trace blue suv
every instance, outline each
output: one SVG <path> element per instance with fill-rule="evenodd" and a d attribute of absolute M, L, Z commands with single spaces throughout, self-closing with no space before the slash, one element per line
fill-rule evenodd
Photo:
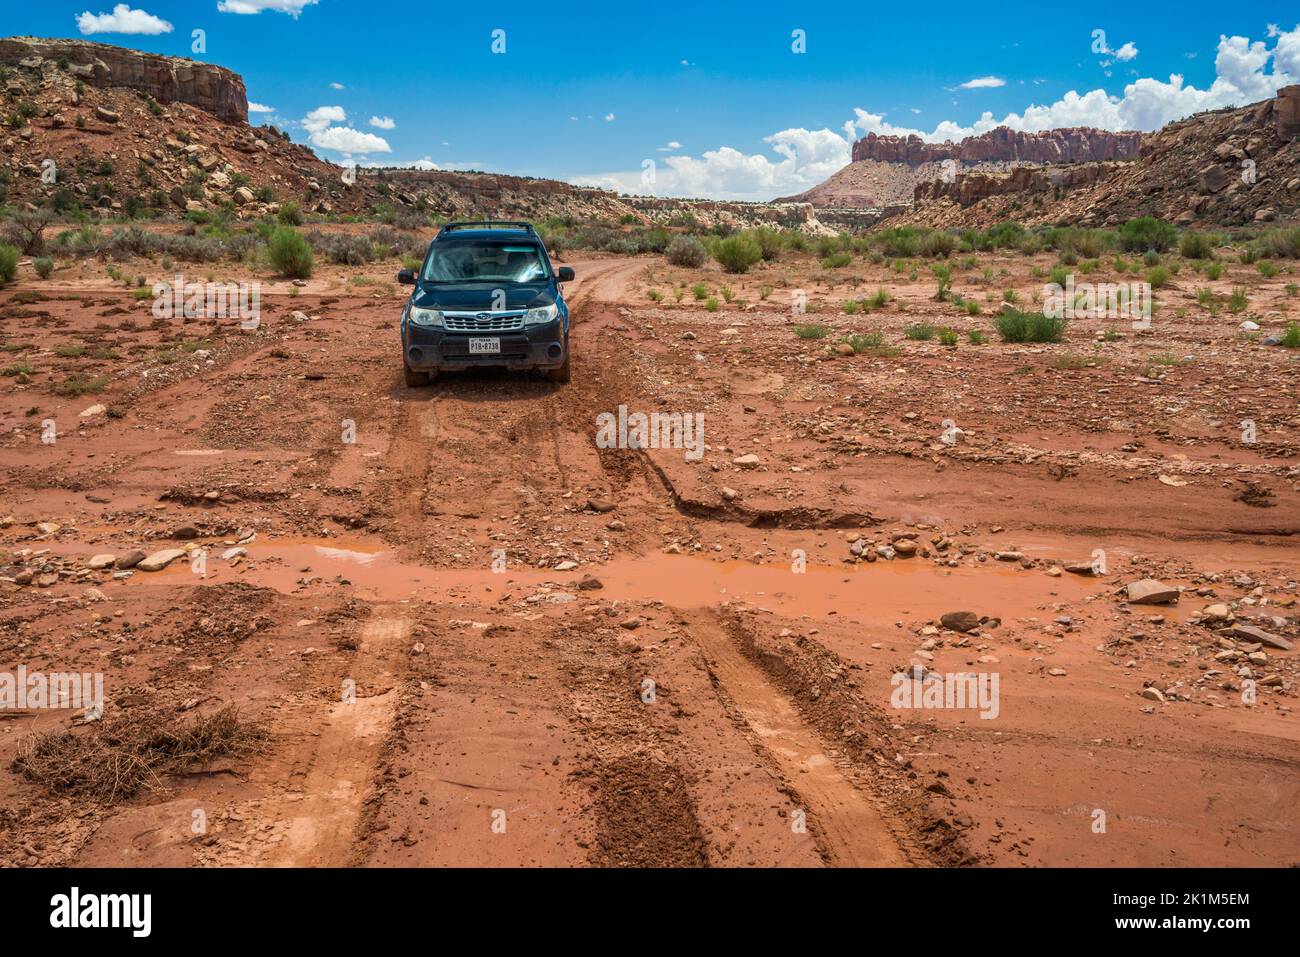
<path fill-rule="evenodd" d="M 575 279 L 571 267 L 554 268 L 541 238 L 529 222 L 490 222 L 445 224 L 430 244 L 420 270 L 401 270 L 396 281 L 415 287 L 402 312 L 401 330 L 405 383 L 411 387 L 428 384 L 441 372 L 488 366 L 538 370 L 555 382 L 570 381 L 569 312 L 560 284 Z"/>

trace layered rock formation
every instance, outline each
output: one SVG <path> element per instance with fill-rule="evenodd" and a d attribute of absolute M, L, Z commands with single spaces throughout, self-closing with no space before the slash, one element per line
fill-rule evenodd
<path fill-rule="evenodd" d="M 962 163 L 1021 162 L 1044 164 L 1060 164 L 1136 158 L 1141 144 L 1142 133 L 1136 131 L 1112 132 L 1083 127 L 1057 129 L 1038 133 L 1027 133 L 999 127 L 986 133 L 967 138 L 957 143 L 926 143 L 917 136 L 882 136 L 872 133 L 854 143 L 852 154 L 853 162 L 870 160 L 915 166 L 952 159 Z"/>
<path fill-rule="evenodd" d="M 1095 184 L 1113 174 L 1117 168 L 1113 165 L 1100 163 L 1091 163 L 1067 166 L 1051 167 L 1019 166 L 1005 173 L 970 172 L 957 174 L 951 182 L 938 179 L 915 184 L 914 201 L 918 203 L 941 198 L 950 199 L 965 207 L 992 196 L 1014 193 L 1042 193 L 1051 191 L 1058 197 L 1066 191 Z"/>
<path fill-rule="evenodd" d="M 248 118 L 246 90 L 241 76 L 227 69 L 186 59 L 157 55 L 89 41 L 22 37 L 0 38 L 0 65 L 37 70 L 65 63 L 70 73 L 99 88 L 127 87 L 144 93 L 162 104 L 185 103 L 202 109 L 227 122 L 246 123 Z"/>

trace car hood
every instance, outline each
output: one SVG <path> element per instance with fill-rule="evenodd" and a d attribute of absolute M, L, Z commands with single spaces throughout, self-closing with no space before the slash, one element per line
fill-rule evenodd
<path fill-rule="evenodd" d="M 496 303 L 496 308 L 513 309 L 535 308 L 554 304 L 556 296 L 549 283 L 527 283 L 511 284 L 489 283 L 473 283 L 450 285 L 420 285 L 413 294 L 412 303 L 419 308 L 453 311 L 486 311 L 494 309 L 494 298 L 498 289 L 505 293 L 505 304 Z"/>

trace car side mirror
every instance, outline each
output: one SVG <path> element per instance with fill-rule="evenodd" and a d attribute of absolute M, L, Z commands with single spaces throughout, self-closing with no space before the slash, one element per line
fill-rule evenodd
<path fill-rule="evenodd" d="M 569 282 L 575 280 L 575 272 L 571 267 L 563 266 L 557 270 L 557 278 L 559 282 Z"/>
<path fill-rule="evenodd" d="M 407 285 L 415 285 L 416 281 L 414 269 L 401 269 L 397 275 L 397 283 Z"/>

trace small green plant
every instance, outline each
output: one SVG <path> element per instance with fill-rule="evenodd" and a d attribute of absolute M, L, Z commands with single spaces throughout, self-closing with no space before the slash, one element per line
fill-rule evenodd
<path fill-rule="evenodd" d="M 54 267 L 54 262 L 52 258 L 48 257 L 38 257 L 33 262 L 34 268 L 40 279 L 48 279 L 52 272 Z"/>
<path fill-rule="evenodd" d="M 1280 273 L 1280 269 L 1274 263 L 1267 261 L 1262 261 L 1257 264 L 1257 269 L 1261 276 L 1265 278 L 1272 278 L 1276 276 Z"/>
<path fill-rule="evenodd" d="M 697 283 L 692 286 L 692 293 L 696 301 L 700 301 L 706 299 L 708 296 L 708 291 L 707 286 L 703 283 Z"/>
<path fill-rule="evenodd" d="M 985 334 L 980 330 L 969 330 L 967 334 L 970 343 L 977 346 L 985 344 L 986 340 Z"/>
<path fill-rule="evenodd" d="M 943 345 L 949 347 L 955 347 L 959 341 L 959 336 L 956 330 L 946 327 L 939 330 L 938 335 L 939 342 Z"/>
<path fill-rule="evenodd" d="M 280 208 L 277 214 L 278 221 L 283 225 L 288 226 L 301 226 L 304 220 L 303 216 L 297 204 L 292 202 L 286 202 Z"/>
<path fill-rule="evenodd" d="M 717 312 L 719 308 L 719 301 L 715 298 L 711 297 L 706 301 L 705 306 L 706 310 L 710 312 Z"/>
<path fill-rule="evenodd" d="M 761 285 L 759 291 L 759 296 L 760 300 L 765 301 L 770 297 L 774 290 L 772 286 L 768 285 Z"/>
<path fill-rule="evenodd" d="M 647 295 L 652 302 L 659 303 L 663 298 L 663 293 L 657 289 L 653 288 L 648 290 Z"/>
<path fill-rule="evenodd" d="M 1157 266 L 1147 271 L 1147 280 L 1153 289 L 1157 289 L 1162 288 L 1167 285 L 1171 277 L 1170 271 L 1165 266 Z"/>
<path fill-rule="evenodd" d="M 821 339 L 826 337 L 830 331 L 827 326 L 820 324 L 802 324 L 794 326 L 794 332 L 797 337 L 803 339 Z"/>
<path fill-rule="evenodd" d="M 1280 345 L 1287 348 L 1294 349 L 1300 348 L 1300 324 L 1292 322 L 1288 326 L 1280 339 Z"/>
<path fill-rule="evenodd" d="M 1222 263 L 1216 261 L 1208 266 L 1205 271 L 1206 277 L 1212 281 L 1216 281 L 1221 278 L 1224 268 Z"/>
<path fill-rule="evenodd" d="M 945 263 L 931 265 L 931 271 L 939 284 L 934 298 L 938 301 L 945 301 L 949 298 L 952 276 L 950 264 Z"/>
<path fill-rule="evenodd" d="M 935 327 L 925 322 L 921 322 L 905 326 L 903 332 L 905 338 L 912 340 L 923 341 L 927 341 L 935 337 L 936 333 Z"/>
<path fill-rule="evenodd" d="M 1285 294 L 1289 297 L 1296 297 L 1300 292 L 1300 286 L 1295 283 L 1288 283 L 1284 288 Z"/>
<path fill-rule="evenodd" d="M 1152 217 L 1139 217 L 1123 224 L 1118 231 L 1118 237 L 1121 248 L 1130 252 L 1143 252 L 1148 251 L 1163 252 L 1171 249 L 1177 239 L 1177 231 L 1173 225 Z"/>
<path fill-rule="evenodd" d="M 719 290 L 724 300 L 728 303 L 732 303 L 735 298 L 734 291 L 728 286 L 723 286 Z"/>
<path fill-rule="evenodd" d="M 845 300 L 842 305 L 842 311 L 847 315 L 853 315 L 857 314 L 862 305 L 857 300 Z"/>
<path fill-rule="evenodd" d="M 107 377 L 103 376 L 88 378 L 78 375 L 74 375 L 55 385 L 54 390 L 57 395 L 68 397 L 78 397 L 85 394 L 94 394 L 102 391 L 107 386 Z"/>
<path fill-rule="evenodd" d="M 995 326 L 1003 341 L 1016 343 L 1035 342 L 1058 342 L 1063 339 L 1067 320 L 1046 316 L 1040 312 L 1026 312 L 1010 307 L 1004 307 L 995 320 Z"/>
<path fill-rule="evenodd" d="M 1182 235 L 1179 246 L 1179 252 L 1185 259 L 1204 260 L 1213 258 L 1213 244 L 1209 235 L 1191 230 L 1185 230 Z"/>
<path fill-rule="evenodd" d="M 874 331 L 863 335 L 856 334 L 846 337 L 843 341 L 849 345 L 856 354 L 869 353 L 884 357 L 894 356 L 901 352 L 901 348 L 888 344 L 882 332 Z"/>
<path fill-rule="evenodd" d="M 53 351 L 57 355 L 64 358 L 80 358 L 86 351 L 84 344 L 71 342 L 69 343 L 62 343 L 54 347 Z"/>
<path fill-rule="evenodd" d="M 837 252 L 825 258 L 821 261 L 822 268 L 827 269 L 841 268 L 849 265 L 852 261 L 852 257 L 850 253 L 846 252 Z"/>
<path fill-rule="evenodd" d="M 1238 314 L 1246 310 L 1249 304 L 1246 287 L 1242 286 L 1234 286 L 1230 295 L 1227 301 L 1227 307 L 1231 313 Z"/>

